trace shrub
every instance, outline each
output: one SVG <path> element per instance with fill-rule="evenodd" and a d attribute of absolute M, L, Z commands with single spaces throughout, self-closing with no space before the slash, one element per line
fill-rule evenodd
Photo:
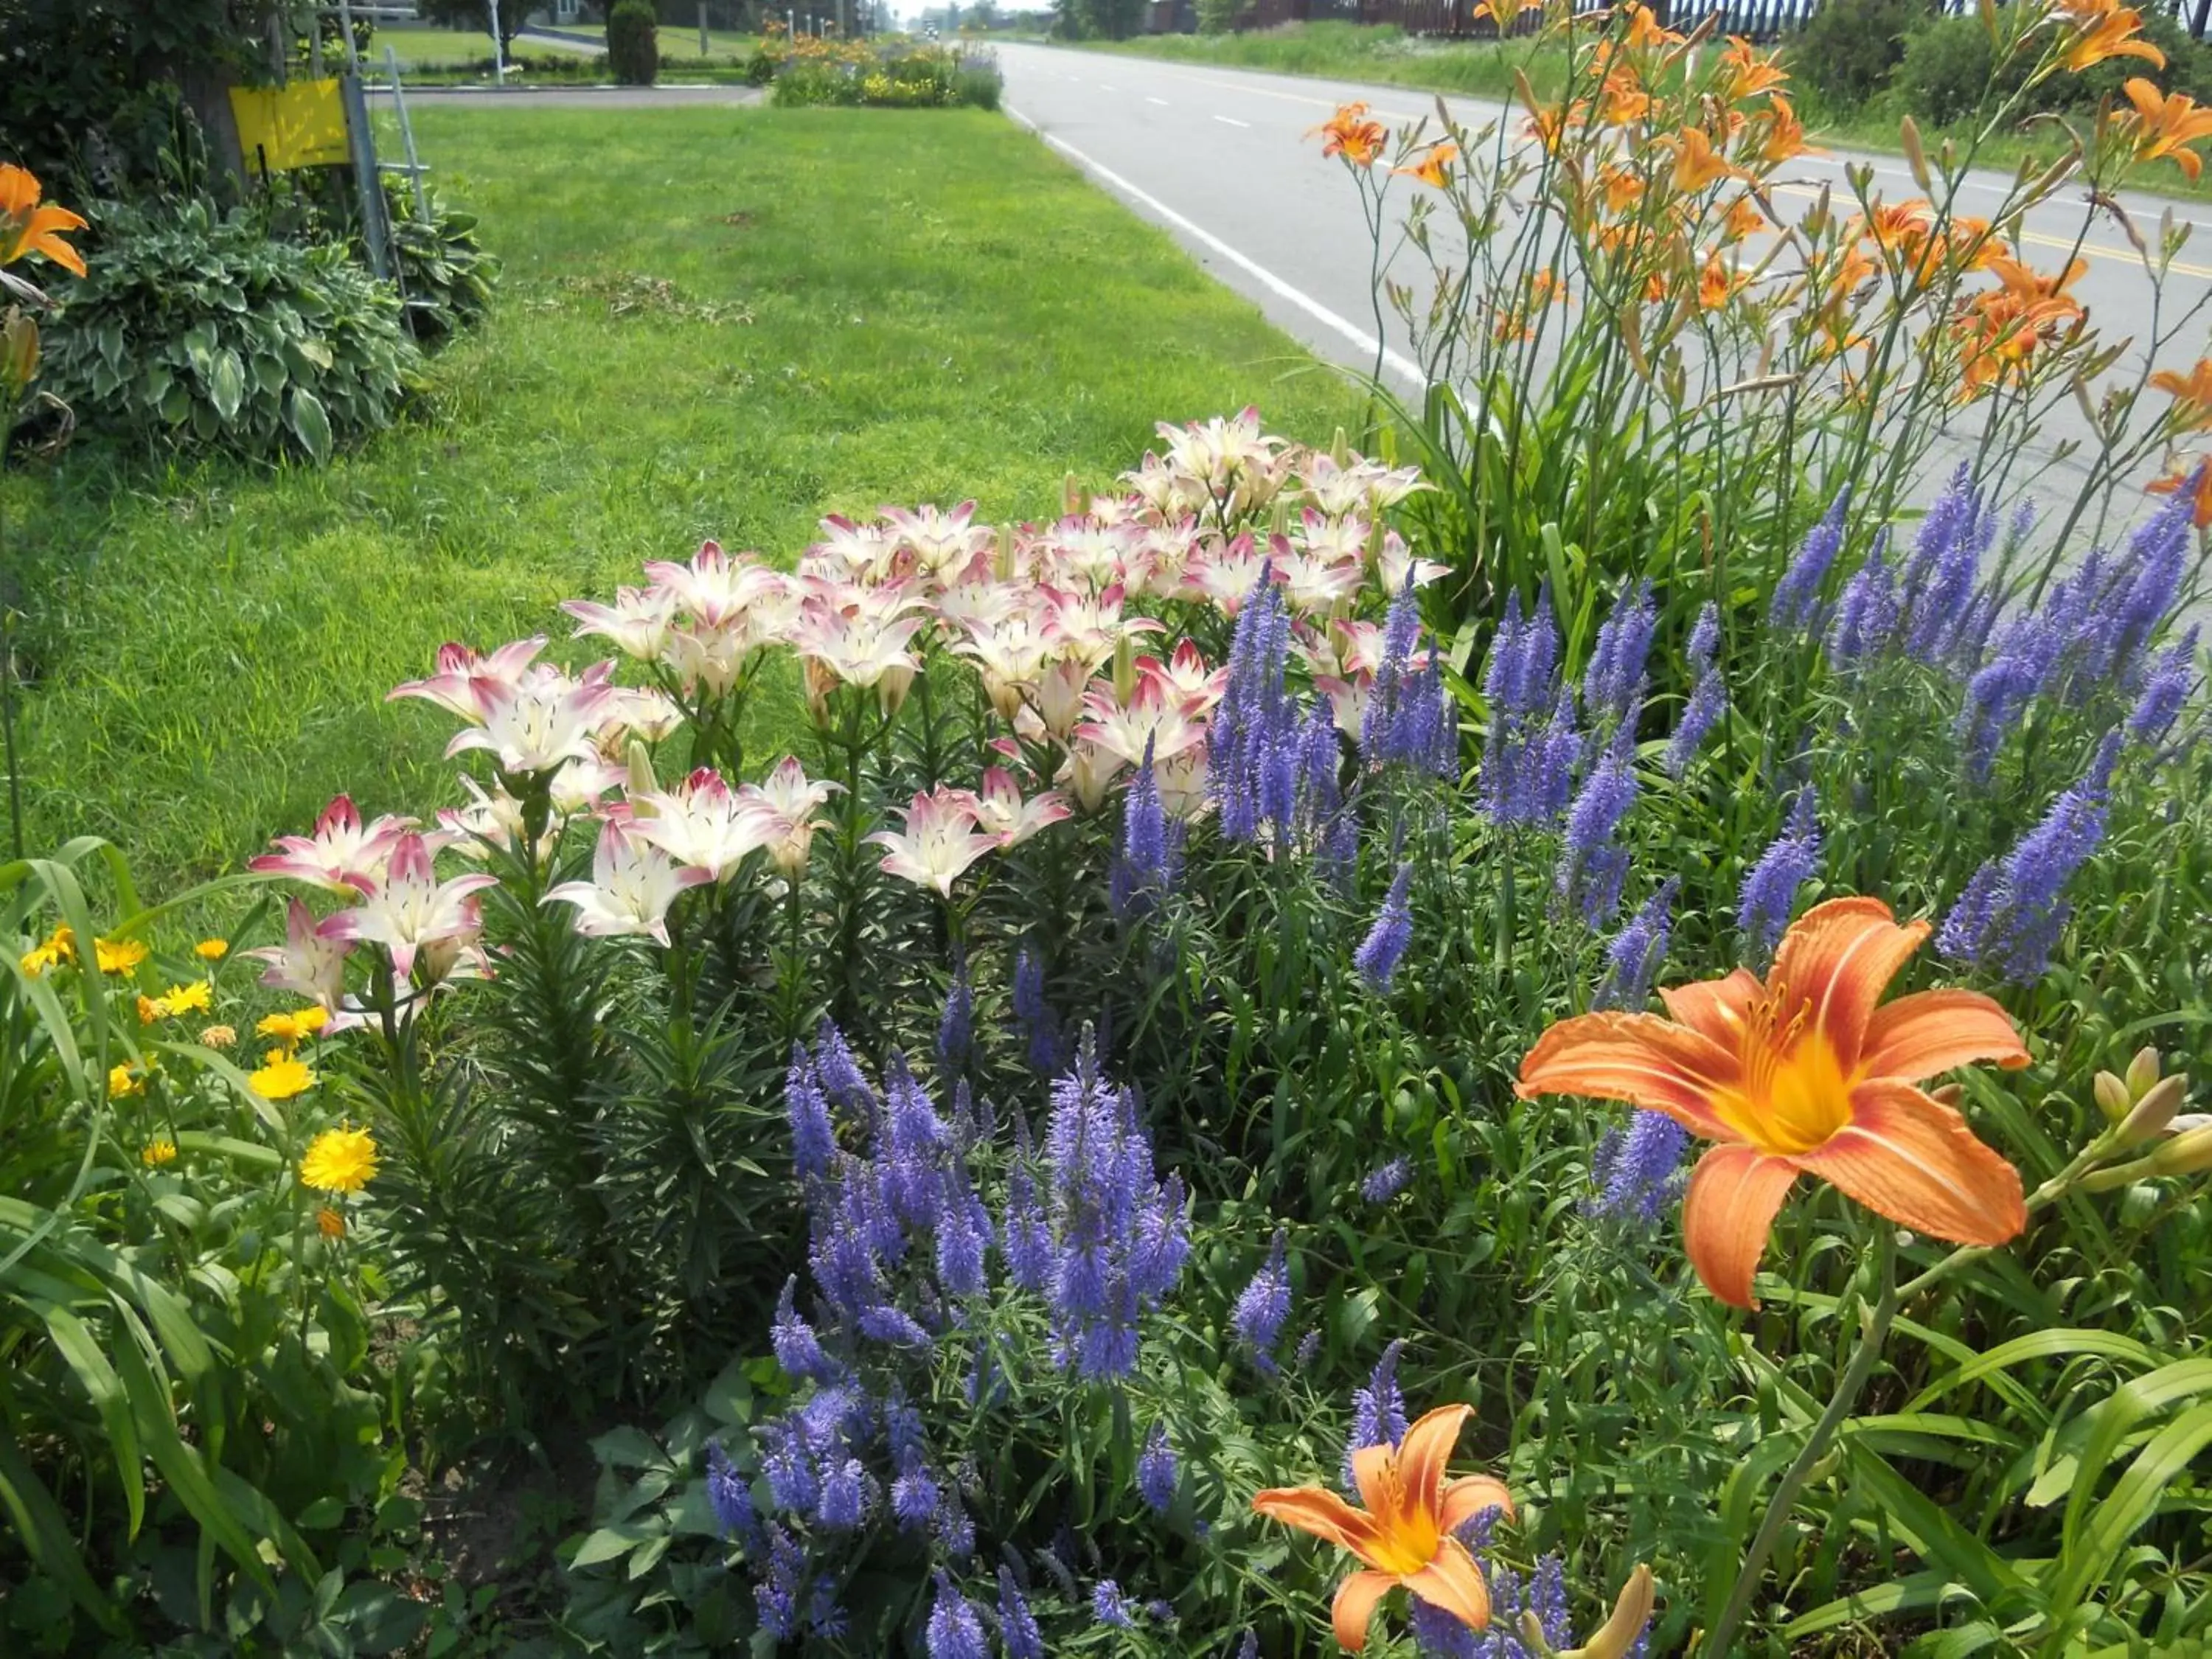
<path fill-rule="evenodd" d="M 1932 0 L 1826 0 L 1790 43 L 1788 58 L 1792 74 L 1830 107 L 1847 110 L 1863 104 L 1885 89 L 1895 68 L 1905 58 L 1909 37 L 1935 15 Z M 1978 31 L 1979 22 L 1966 19 Z"/>
<path fill-rule="evenodd" d="M 412 188 L 402 181 L 386 180 L 386 201 L 398 253 L 398 283 L 404 297 L 404 320 L 410 334 L 427 349 L 434 349 L 460 331 L 475 325 L 488 312 L 501 267 L 499 260 L 483 249 L 476 235 L 477 216 L 445 206 L 426 188 L 428 220 L 416 217 Z"/>
<path fill-rule="evenodd" d="M 1985 27 L 1975 17 L 1942 17 L 1925 21 L 1911 34 L 1892 82 L 1905 109 L 1934 126 L 1964 122 L 1986 103 L 1991 112 L 2020 92 L 2033 65 L 2015 55 L 1998 69 L 1996 50 Z M 2040 113 L 2087 118 L 2106 103 L 2124 105 L 2124 82 L 2149 66 L 2139 59 L 2118 57 L 2081 72 L 2042 79 L 2014 108 L 2015 119 Z M 2168 67 L 2156 77 L 2164 88 L 2202 100 L 2212 96 L 2212 50 L 2191 38 L 2172 17 L 2160 11 L 2145 15 L 2140 33 L 2166 52 Z"/>
<path fill-rule="evenodd" d="M 420 355 L 403 327 L 398 293 L 354 263 L 343 244 L 303 247 L 271 240 L 244 214 L 221 216 L 204 200 L 148 214 L 112 204 L 95 215 L 100 238 L 87 277 L 63 289 L 48 337 L 47 387 L 73 408 L 81 426 L 130 442 L 182 450 L 217 450 L 258 461 L 295 454 L 317 462 L 391 422 L 419 370 Z"/>
<path fill-rule="evenodd" d="M 618 84 L 649 86 L 655 82 L 659 72 L 658 16 L 649 0 L 619 0 L 608 14 L 606 29 L 609 64 Z"/>
<path fill-rule="evenodd" d="M 1200 34 L 1215 35 L 1226 33 L 1231 27 L 1237 16 L 1246 9 L 1247 0 L 1197 0 L 1196 9 L 1197 29 Z"/>

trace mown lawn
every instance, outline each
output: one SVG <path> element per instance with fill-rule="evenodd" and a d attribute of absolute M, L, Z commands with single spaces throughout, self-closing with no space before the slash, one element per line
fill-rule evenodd
<path fill-rule="evenodd" d="M 822 514 L 975 495 L 988 516 L 1052 511 L 1067 471 L 1099 481 L 1138 459 L 1159 418 L 1195 418 L 1255 401 L 1281 430 L 1322 440 L 1357 407 L 1344 383 L 1008 121 L 976 112 L 440 108 L 423 104 L 416 131 L 441 187 L 483 214 L 483 235 L 509 262 L 505 296 L 486 331 L 435 361 L 425 417 L 320 472 L 125 468 L 82 446 L 44 479 L 16 479 L 6 494 L 12 547 L 32 520 L 24 792 L 33 845 L 89 831 L 117 840 L 155 884 L 223 871 L 346 788 L 368 810 L 427 811 L 453 799 L 440 750 L 450 727 L 421 705 L 386 706 L 386 688 L 425 669 L 440 641 L 567 631 L 555 602 L 635 580 L 642 559 L 684 556 L 707 536 L 793 559 Z"/>

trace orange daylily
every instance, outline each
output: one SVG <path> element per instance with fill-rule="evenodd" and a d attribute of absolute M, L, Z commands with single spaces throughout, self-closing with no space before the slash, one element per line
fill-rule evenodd
<path fill-rule="evenodd" d="M 1599 118 L 1601 124 L 1614 126 L 1626 126 L 1644 119 L 1653 102 L 1630 64 L 1620 62 L 1608 72 L 1600 90 Z"/>
<path fill-rule="evenodd" d="M 1433 143 L 1425 149 L 1413 165 L 1393 168 L 1394 173 L 1410 176 L 1438 190 L 1446 187 L 1449 181 L 1449 166 L 1458 157 L 1459 150 L 1457 144 L 1448 141 Z"/>
<path fill-rule="evenodd" d="M 1755 153 L 1758 160 L 1771 165 L 1778 165 L 1802 155 L 1822 155 L 1826 153 L 1807 144 L 1804 128 L 1790 101 L 1778 93 L 1771 96 L 1765 118 L 1768 125 Z"/>
<path fill-rule="evenodd" d="M 1767 222 L 1754 198 L 1747 193 L 1731 204 L 1723 222 L 1723 238 L 1725 242 L 1734 242 L 1766 229 Z"/>
<path fill-rule="evenodd" d="M 1658 142 L 1674 154 L 1673 179 L 1676 190 L 1686 194 L 1694 192 L 1719 179 L 1740 176 L 1740 170 L 1731 165 L 1717 152 L 1710 136 L 1699 127 L 1685 127 L 1679 134 L 1662 137 Z"/>
<path fill-rule="evenodd" d="M 2170 156 L 2193 183 L 2203 171 L 2203 158 L 2187 146 L 2212 134 L 2212 108 L 2199 107 L 2187 94 L 2165 94 L 2149 81 L 2136 76 L 2124 82 L 2124 92 L 2134 105 L 2142 130 L 2136 158 L 2142 162 Z"/>
<path fill-rule="evenodd" d="M 2193 432 L 2212 429 L 2212 359 L 2200 359 L 2186 377 L 2171 369 L 2153 374 L 2150 383 L 2153 388 L 2164 392 L 2175 401 L 2172 414 L 2179 431 Z"/>
<path fill-rule="evenodd" d="M 1369 106 L 1363 101 L 1340 105 L 1330 120 L 1310 131 L 1324 134 L 1323 159 L 1341 155 L 1352 165 L 1362 167 L 1370 167 L 1387 144 L 1388 131 L 1382 123 L 1368 118 Z"/>
<path fill-rule="evenodd" d="M 56 205 L 40 206 L 42 191 L 39 180 L 30 171 L 12 164 L 0 163 L 0 266 L 9 264 L 31 253 L 39 253 L 81 277 L 86 275 L 86 265 L 76 250 L 64 239 L 64 234 L 85 228 L 87 221 L 75 213 Z"/>
<path fill-rule="evenodd" d="M 1629 23 L 1625 43 L 1631 49 L 1681 44 L 1685 37 L 1662 27 L 1650 6 L 1636 3 L 1626 9 Z"/>
<path fill-rule="evenodd" d="M 2087 261 L 2076 258 L 2061 273 L 2046 276 L 2002 252 L 1991 252 L 1985 261 L 1986 268 L 1999 277 L 2006 291 L 2024 302 L 2054 301 L 2063 306 L 2069 315 L 2083 315 L 2083 307 L 2069 291 L 2087 271 Z"/>
<path fill-rule="evenodd" d="M 1756 56 L 1751 43 L 1742 37 L 1730 36 L 1720 59 L 1724 76 L 1715 90 L 1727 101 L 1742 101 L 1786 83 L 1790 76 L 1778 66 L 1778 52 L 1763 59 Z"/>
<path fill-rule="evenodd" d="M 2138 57 L 2163 70 L 2167 63 L 2161 50 L 2151 43 L 2135 38 L 2142 23 L 2139 10 L 2118 6 L 2113 0 L 2077 0 L 2062 13 L 2081 30 L 2072 45 L 2061 54 L 2060 64 L 2070 70 L 2081 71 L 2115 57 Z"/>
<path fill-rule="evenodd" d="M 1493 21 L 1500 36 L 1506 35 L 1529 0 L 1480 0 L 1472 14 L 1473 18 L 1479 20 L 1487 17 Z"/>
<path fill-rule="evenodd" d="M 1645 185 L 1643 177 L 1632 167 L 1614 163 L 1607 163 L 1599 170 L 1598 181 L 1607 210 L 1617 214 L 1623 212 L 1634 204 L 1644 193 Z"/>
<path fill-rule="evenodd" d="M 1801 1173 L 1828 1181 L 1878 1214 L 1929 1237 L 1994 1247 L 2018 1236 L 2027 1223 L 2021 1179 L 2010 1164 L 1977 1138 L 1959 1111 L 1915 1086 L 1932 1076 L 1980 1060 L 2021 1067 L 2030 1059 L 2007 1014 L 1986 995 L 1959 989 L 1927 990 L 1876 1006 L 1884 988 L 1931 931 L 1925 921 L 1900 927 L 1880 900 L 1847 896 L 1817 905 L 1788 930 L 1765 982 L 1747 971 L 1662 992 L 1669 1016 L 1611 1012 L 1576 1017 L 1547 1030 L 1523 1062 L 1516 1091 L 1523 1097 L 1564 1092 L 1622 1101 L 1662 1112 L 1714 1146 L 1694 1170 L 1683 1202 L 1686 1248 L 1698 1277 L 1719 1300 L 1751 1308 L 1753 1275 L 1783 1200 Z"/>
<path fill-rule="evenodd" d="M 2038 345 L 2056 337 L 2062 325 L 2081 316 L 2081 307 L 2069 298 L 2028 298 L 2008 289 L 1980 295 L 1970 304 L 1956 325 L 1963 341 L 1959 402 L 1969 403 L 2013 370 L 2025 369 Z"/>
<path fill-rule="evenodd" d="M 2178 471 L 2154 482 L 2146 487 L 2151 494 L 2170 495 L 2187 489 L 2193 495 L 2192 523 L 2200 531 L 2212 526 L 2212 465 L 2201 459 L 2188 471 Z"/>
<path fill-rule="evenodd" d="M 1267 1490 L 1255 1495 L 1253 1510 L 1346 1549 L 1364 1565 L 1340 1584 L 1333 1603 L 1333 1624 L 1338 1642 L 1350 1652 L 1362 1650 L 1371 1614 L 1387 1592 L 1399 1586 L 1477 1632 L 1489 1624 L 1490 1600 L 1483 1572 L 1455 1531 L 1487 1509 L 1514 1514 L 1510 1496 L 1501 1482 L 1486 1475 L 1446 1479 L 1449 1459 L 1473 1407 L 1462 1404 L 1432 1409 L 1408 1428 L 1397 1448 L 1378 1444 L 1353 1452 L 1353 1477 L 1364 1511 L 1320 1486 Z"/>

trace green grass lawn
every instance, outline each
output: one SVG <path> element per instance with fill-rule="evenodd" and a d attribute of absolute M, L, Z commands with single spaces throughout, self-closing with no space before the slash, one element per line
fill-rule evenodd
<path fill-rule="evenodd" d="M 1540 97 L 1554 97 L 1565 79 L 1565 54 L 1555 47 L 1520 40 L 1509 43 L 1449 42 L 1409 38 L 1400 28 L 1326 21 L 1284 25 L 1273 29 L 1208 36 L 1174 34 L 1141 37 L 1118 42 L 1084 42 L 1080 49 L 1482 96 L 1503 101 L 1513 98 L 1516 68 L 1524 69 Z M 1881 99 L 1861 110 L 1829 112 L 1801 95 L 1798 111 L 1817 142 L 1851 149 L 1901 154 L 1899 117 Z M 1983 147 L 1981 164 L 2008 173 L 2024 157 L 2045 164 L 2063 152 L 2063 139 L 2034 136 L 2000 138 Z M 2172 163 L 2140 167 L 2130 187 L 2186 199 L 2212 198 L 2212 173 L 2193 185 Z M 1955 137 L 1963 149 L 1971 135 L 1949 133 L 1923 121 L 1923 135 L 1931 150 L 1946 137 Z"/>
<path fill-rule="evenodd" d="M 416 134 L 442 187 L 483 214 L 483 240 L 508 261 L 505 294 L 486 331 L 435 360 L 428 415 L 323 471 L 123 471 L 82 447 L 46 478 L 16 477 L 5 494 L 11 548 L 33 525 L 24 794 L 33 845 L 89 831 L 117 840 L 157 884 L 223 871 L 345 788 L 368 810 L 427 811 L 454 799 L 441 749 L 451 726 L 422 706 L 382 702 L 393 682 L 425 672 L 438 643 L 568 631 L 555 602 L 636 580 L 643 559 L 684 556 L 705 537 L 793 560 L 823 513 L 976 496 L 987 517 L 1052 512 L 1066 471 L 1101 481 L 1139 458 L 1156 420 L 1197 418 L 1255 402 L 1279 428 L 1317 440 L 1357 413 L 1354 394 L 1259 315 L 1002 117 L 971 112 L 445 108 L 422 106 Z M 630 281 L 671 283 L 676 304 L 611 316 L 609 287 Z"/>

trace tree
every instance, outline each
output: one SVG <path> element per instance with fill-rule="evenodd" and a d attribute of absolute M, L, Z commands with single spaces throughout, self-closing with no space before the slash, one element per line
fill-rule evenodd
<path fill-rule="evenodd" d="M 477 27 L 489 35 L 492 33 L 492 0 L 418 0 L 420 12 L 429 20 L 456 28 Z M 533 8 L 533 0 L 500 0 L 497 6 L 499 44 L 502 58 L 508 55 L 514 40 L 521 31 L 526 14 Z"/>

